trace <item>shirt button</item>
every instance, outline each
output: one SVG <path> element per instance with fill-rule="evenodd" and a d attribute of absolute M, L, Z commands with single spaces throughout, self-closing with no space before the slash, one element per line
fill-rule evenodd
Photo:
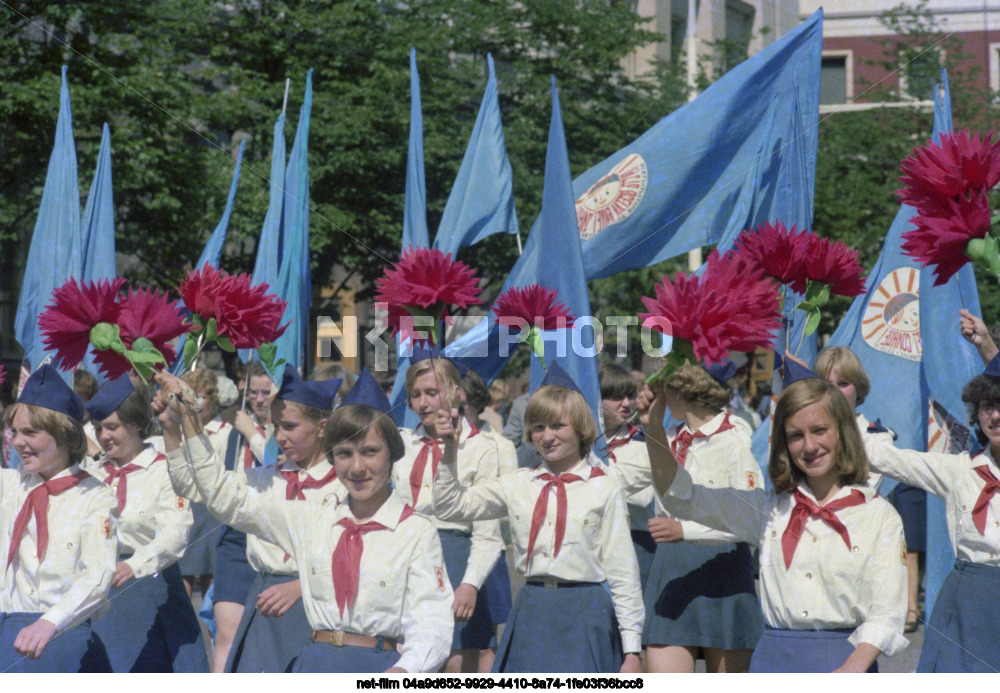
<path fill-rule="evenodd" d="M 803 618 L 807 618 L 809 614 L 809 612 L 805 610 L 803 610 L 801 615 Z"/>
<path fill-rule="evenodd" d="M 709 480 L 707 485 L 710 487 L 712 487 L 714 484 L 715 483 L 711 480 Z"/>
<path fill-rule="evenodd" d="M 771 534 L 772 538 L 777 536 L 777 532 L 773 530 Z"/>
<path fill-rule="evenodd" d="M 144 516 L 144 511 L 140 510 L 139 513 L 140 516 Z"/>
<path fill-rule="evenodd" d="M 811 573 L 807 573 L 805 577 L 807 578 L 805 579 L 812 579 L 812 575 Z"/>
<path fill-rule="evenodd" d="M 817 543 L 818 539 L 817 537 L 813 537 L 812 540 L 813 543 Z"/>
<path fill-rule="evenodd" d="M 588 525 L 588 520 L 585 519 L 583 523 L 584 525 Z"/>
<path fill-rule="evenodd" d="M 425 484 L 423 487 L 424 490 L 425 488 L 425 490 L 429 488 L 429 485 Z"/>
<path fill-rule="evenodd" d="M 311 570 L 311 574 L 315 575 L 317 574 L 317 570 L 314 566 Z"/>
<path fill-rule="evenodd" d="M 546 524 L 551 527 L 553 523 L 550 521 Z"/>
<path fill-rule="evenodd" d="M 380 581 L 380 587 L 383 587 L 383 589 L 386 585 L 385 581 Z"/>
<path fill-rule="evenodd" d="M 995 527 L 1000 527 L 1000 521 L 996 521 L 994 524 Z"/>
<path fill-rule="evenodd" d="M 67 549 L 71 549 L 73 548 L 73 544 L 74 543 L 70 542 L 68 543 L 67 544 Z"/>
<path fill-rule="evenodd" d="M 852 551 L 856 553 L 860 551 L 859 547 L 856 544 L 854 547 L 853 545 Z"/>
<path fill-rule="evenodd" d="M 965 511 L 967 510 L 967 507 L 964 503 L 962 506 L 962 510 Z"/>
<path fill-rule="evenodd" d="M 515 520 L 519 520 L 519 515 L 516 515 L 514 516 Z"/>

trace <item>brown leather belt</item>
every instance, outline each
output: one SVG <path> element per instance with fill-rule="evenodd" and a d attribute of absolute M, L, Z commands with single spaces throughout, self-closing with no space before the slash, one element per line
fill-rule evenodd
<path fill-rule="evenodd" d="M 369 636 L 359 635 L 342 631 L 320 630 L 313 630 L 311 636 L 312 641 L 326 643 L 339 647 L 346 646 L 353 646 L 375 649 L 378 644 L 379 638 L 375 636 Z M 383 642 L 382 649 L 395 650 L 397 646 L 397 640 L 393 638 L 380 638 Z"/>

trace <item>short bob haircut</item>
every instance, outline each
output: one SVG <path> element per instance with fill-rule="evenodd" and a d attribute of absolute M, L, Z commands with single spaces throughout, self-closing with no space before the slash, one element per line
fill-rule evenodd
<path fill-rule="evenodd" d="M 865 485 L 869 474 L 869 465 L 857 424 L 856 417 L 840 390 L 829 380 L 817 378 L 808 378 L 793 383 L 784 389 L 775 406 L 768 474 L 775 489 L 780 492 L 791 492 L 805 478 L 805 474 L 792 463 L 788 452 L 785 428 L 787 420 L 799 411 L 813 404 L 822 403 L 832 418 L 837 429 L 837 446 L 834 452 L 839 485 Z"/>
<path fill-rule="evenodd" d="M 582 458 L 586 456 L 598 437 L 597 427 L 590 409 L 582 395 L 577 391 L 561 386 L 550 385 L 540 387 L 529 399 L 524 415 L 525 441 L 531 443 L 532 427 L 536 424 L 545 424 L 560 420 L 564 413 L 568 415 L 571 425 L 580 438 L 579 454 Z"/>
<path fill-rule="evenodd" d="M 630 371 L 616 364 L 610 363 L 600 364 L 598 371 L 601 399 L 622 399 L 626 397 L 635 398 L 638 391 L 638 386 Z"/>
<path fill-rule="evenodd" d="M 482 413 L 492 402 L 491 389 L 486 384 L 484 379 L 476 372 L 470 369 L 461 380 L 461 387 L 465 394 L 467 405 L 471 410 Z"/>
<path fill-rule="evenodd" d="M 119 406 L 116 411 L 122 424 L 134 427 L 137 431 L 140 438 L 144 439 L 154 433 L 158 422 L 153 416 L 149 401 L 148 390 L 145 385 L 140 382 L 133 382 L 134 389 Z M 94 421 L 95 428 L 102 422 Z"/>
<path fill-rule="evenodd" d="M 81 368 L 74 371 L 73 376 L 73 389 L 81 398 L 85 403 L 95 396 L 99 388 L 99 384 L 95 376 L 87 370 Z"/>
<path fill-rule="evenodd" d="M 451 397 L 455 397 L 454 391 L 461 385 L 461 378 L 457 368 L 449 359 L 438 357 L 422 360 L 412 365 L 407 369 L 405 381 L 406 392 L 408 397 L 416 379 L 428 372 L 435 372 L 440 385 L 449 391 Z M 457 406 L 457 402 L 452 402 L 453 406 Z"/>
<path fill-rule="evenodd" d="M 4 425 L 13 426 L 13 421 L 21 407 L 25 407 L 28 413 L 29 421 L 32 427 L 49 434 L 53 437 L 58 447 L 66 449 L 68 453 L 68 466 L 79 464 L 87 453 L 87 439 L 81 422 L 65 414 L 40 406 L 22 403 L 15 403 L 6 409 L 4 413 Z"/>
<path fill-rule="evenodd" d="M 831 373 L 836 370 L 838 376 L 855 387 L 857 405 L 862 404 L 869 393 L 871 386 L 869 376 L 855 353 L 847 347 L 836 346 L 823 349 L 817 357 L 815 364 L 815 372 L 822 377 L 829 379 Z"/>
<path fill-rule="evenodd" d="M 197 392 L 202 391 L 207 405 L 209 401 L 216 407 L 219 407 L 218 377 L 215 372 L 207 369 L 196 369 L 184 374 L 181 378 L 184 382 Z"/>
<path fill-rule="evenodd" d="M 702 405 L 714 411 L 722 411 L 732 398 L 732 388 L 728 384 L 724 384 L 713 378 L 702 366 L 691 364 L 684 364 L 675 370 L 665 383 L 666 387 L 672 390 L 684 400 L 689 403 Z"/>
<path fill-rule="evenodd" d="M 975 432 L 978 441 L 981 445 L 985 445 L 990 441 L 980 426 L 978 415 L 978 409 L 981 402 L 1000 402 L 1000 378 L 993 376 L 982 374 L 967 382 L 962 392 L 962 400 L 966 405 L 969 416 L 969 421 Z"/>
<path fill-rule="evenodd" d="M 327 457 L 331 464 L 335 462 L 333 451 L 336 446 L 348 441 L 359 443 L 365 438 L 367 429 L 373 428 L 389 449 L 390 462 L 394 463 L 403 457 L 405 449 L 401 435 L 392 417 L 372 407 L 361 405 L 348 404 L 339 406 L 328 419 L 323 438 L 323 448 Z"/>

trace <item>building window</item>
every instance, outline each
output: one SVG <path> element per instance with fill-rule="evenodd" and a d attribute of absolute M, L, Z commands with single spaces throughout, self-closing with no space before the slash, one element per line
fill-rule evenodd
<path fill-rule="evenodd" d="M 728 0 L 726 4 L 725 17 L 725 30 L 724 49 L 722 59 L 723 63 L 722 67 L 723 71 L 730 69 L 744 60 L 748 57 L 749 44 L 752 36 L 754 16 L 754 7 L 740 0 Z"/>
<path fill-rule="evenodd" d="M 934 87 L 941 81 L 941 67 L 945 57 L 943 52 L 939 54 L 931 49 L 914 57 L 901 67 L 899 71 L 899 90 L 902 97 L 920 101 L 934 99 Z"/>
<path fill-rule="evenodd" d="M 845 56 L 823 56 L 821 64 L 820 87 L 820 104 L 842 104 L 847 102 L 847 84 L 846 80 L 847 60 Z"/>
<path fill-rule="evenodd" d="M 1000 43 L 991 43 L 989 47 L 989 54 L 990 58 L 989 65 L 989 87 L 993 94 L 995 100 L 1000 94 L 996 93 L 1000 91 Z"/>

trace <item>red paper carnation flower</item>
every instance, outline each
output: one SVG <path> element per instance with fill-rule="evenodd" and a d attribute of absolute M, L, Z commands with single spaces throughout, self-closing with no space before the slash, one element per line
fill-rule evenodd
<path fill-rule="evenodd" d="M 557 292 L 537 283 L 521 288 L 511 287 L 497 298 L 493 310 L 497 315 L 499 324 L 506 327 L 521 327 L 527 322 L 527 327 L 536 326 L 543 330 L 571 327 L 575 319 L 568 309 L 559 301 Z"/>
<path fill-rule="evenodd" d="M 253 286 L 250 275 L 244 274 L 230 279 L 227 293 L 221 301 L 216 317 L 218 334 L 229 339 L 236 349 L 256 349 L 260 344 L 273 342 L 283 334 L 290 323 L 279 326 L 288 303 L 275 295 L 267 293 L 270 287 L 266 282 Z"/>
<path fill-rule="evenodd" d="M 707 364 L 722 362 L 731 351 L 749 352 L 759 347 L 772 348 L 775 337 L 773 332 L 781 325 L 778 307 L 779 297 L 772 282 L 761 277 L 747 257 L 732 252 L 722 257 L 714 250 L 708 257 L 705 269 L 700 277 L 678 272 L 672 282 L 665 276 L 655 288 L 656 298 L 641 297 L 649 313 L 640 313 L 638 317 L 642 322 L 652 317 L 663 318 L 669 322 L 673 338 L 690 342 L 696 359 Z M 658 331 L 665 331 L 654 325 Z"/>
<path fill-rule="evenodd" d="M 45 337 L 43 343 L 48 350 L 56 350 L 55 360 L 62 370 L 72 370 L 84 359 L 90 342 L 90 330 L 99 323 L 117 323 L 120 307 L 116 296 L 126 280 L 122 278 L 92 282 L 80 283 L 73 277 L 53 291 L 49 304 L 39 318 L 39 329 Z"/>
<path fill-rule="evenodd" d="M 982 137 L 966 130 L 940 135 L 940 145 L 932 141 L 918 148 L 901 163 L 901 182 L 907 187 L 897 192 L 900 201 L 916 208 L 922 212 L 940 208 L 943 201 L 974 191 L 984 191 L 993 188 L 1000 180 L 1000 141 L 991 144 L 992 133 Z"/>
<path fill-rule="evenodd" d="M 916 228 L 903 234 L 902 252 L 919 261 L 922 266 L 936 265 L 934 286 L 943 285 L 971 259 L 965 252 L 970 240 L 987 238 L 991 224 L 989 204 L 985 192 L 974 192 L 970 197 L 960 196 L 947 202 L 944 206 L 944 212 L 941 216 L 917 215 L 910 221 Z"/>
<path fill-rule="evenodd" d="M 192 325 L 184 321 L 182 311 L 176 301 L 170 301 L 167 295 L 151 289 L 129 290 L 128 295 L 123 299 L 117 323 L 120 329 L 120 339 L 127 349 L 134 350 L 138 339 L 145 338 L 163 357 L 169 368 L 177 359 L 176 351 L 167 343 L 192 329 Z M 132 364 L 126 356 L 108 349 L 95 352 L 95 360 L 109 379 L 114 379 L 128 372 Z"/>
<path fill-rule="evenodd" d="M 386 303 L 388 308 L 388 323 L 394 334 L 407 331 L 407 318 L 415 313 L 429 316 L 433 324 L 449 315 L 449 305 L 462 309 L 481 303 L 477 295 L 481 292 L 473 269 L 436 249 L 420 248 L 407 248 L 397 264 L 385 270 L 385 276 L 377 281 L 376 301 Z M 436 327 L 432 326 L 430 339 L 436 343 Z"/>
<path fill-rule="evenodd" d="M 210 265 L 206 265 L 199 270 L 189 271 L 179 287 L 179 292 L 184 305 L 193 313 L 197 314 L 204 324 L 212 318 L 219 319 L 220 305 L 227 294 L 234 278 Z"/>
<path fill-rule="evenodd" d="M 857 251 L 853 251 L 841 242 L 834 242 L 809 233 L 810 241 L 805 266 L 806 279 L 830 285 L 830 293 L 835 295 L 856 296 L 864 293 L 866 289 Z M 793 289 L 802 292 L 806 287 Z"/>
<path fill-rule="evenodd" d="M 751 264 L 759 267 L 763 274 L 791 287 L 795 291 L 804 293 L 806 289 L 807 274 L 806 267 L 813 235 L 804 230 L 798 233 L 794 225 L 789 229 L 781 222 L 772 223 L 766 222 L 752 231 L 745 229 L 735 241 L 737 249 Z"/>

